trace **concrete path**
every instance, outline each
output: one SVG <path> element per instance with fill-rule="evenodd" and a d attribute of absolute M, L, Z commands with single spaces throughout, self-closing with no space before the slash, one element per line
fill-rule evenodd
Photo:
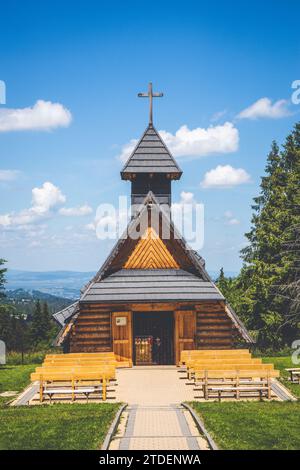
<path fill-rule="evenodd" d="M 192 401 L 194 398 L 193 385 L 186 385 L 186 372 L 179 369 L 175 366 L 152 366 L 140 367 L 142 366 L 129 369 L 118 369 L 117 374 L 116 401 L 124 402 L 130 405 L 157 406 L 175 404 L 179 404 L 184 401 Z"/>
<path fill-rule="evenodd" d="M 120 424 L 117 434 L 111 443 L 110 450 L 201 450 L 207 450 L 208 446 L 205 439 L 201 436 L 189 412 L 179 405 L 151 406 L 135 405 L 131 405 L 122 418 L 126 421 Z"/>
<path fill-rule="evenodd" d="M 163 449 L 172 450 L 196 450 L 208 448 L 206 441 L 200 434 L 189 412 L 179 405 L 184 401 L 193 400 L 193 387 L 186 384 L 186 373 L 182 372 L 175 366 L 150 366 L 145 367 L 134 367 L 130 369 L 118 369 L 117 374 L 118 385 L 116 389 L 116 400 L 130 404 L 123 414 L 117 433 L 111 444 L 110 449 L 131 450 L 159 450 Z"/>

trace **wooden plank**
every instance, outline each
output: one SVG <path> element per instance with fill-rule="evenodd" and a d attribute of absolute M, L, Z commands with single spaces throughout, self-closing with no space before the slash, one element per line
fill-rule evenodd
<path fill-rule="evenodd" d="M 196 318 L 196 313 L 192 310 L 188 311 L 175 311 L 175 329 L 174 333 L 175 337 L 175 354 L 176 364 L 179 365 L 181 351 L 185 349 L 195 349 Z"/>
<path fill-rule="evenodd" d="M 123 312 L 112 312 L 112 327 L 113 349 L 117 360 L 121 362 L 124 361 L 128 361 L 131 367 L 132 365 L 132 316 L 131 311 Z M 126 319 L 126 325 L 117 325 L 117 319 L 118 317 Z"/>
<path fill-rule="evenodd" d="M 178 269 L 179 266 L 163 242 L 158 236 L 152 227 L 148 227 L 147 231 L 137 244 L 124 266 L 125 269 L 154 269 L 169 268 Z"/>

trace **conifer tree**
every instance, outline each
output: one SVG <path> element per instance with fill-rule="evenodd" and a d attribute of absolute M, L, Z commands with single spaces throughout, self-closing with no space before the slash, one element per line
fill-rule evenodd
<path fill-rule="evenodd" d="M 288 280 L 295 275 L 292 267 L 295 262 L 294 255 L 288 254 L 285 248 L 291 235 L 291 229 L 297 222 L 297 199 L 299 195 L 299 140 L 300 128 L 297 124 L 295 129 L 287 138 L 285 146 L 281 152 L 274 141 L 267 160 L 266 175 L 261 179 L 260 194 L 254 200 L 251 231 L 246 236 L 250 243 L 242 252 L 244 263 L 238 283 L 242 293 L 241 300 L 241 310 L 246 321 L 248 328 L 258 330 L 258 342 L 261 347 L 274 346 L 279 347 L 290 343 L 297 333 L 297 325 L 287 321 L 286 313 L 290 311 L 291 301 L 283 292 L 283 287 L 288 285 Z"/>

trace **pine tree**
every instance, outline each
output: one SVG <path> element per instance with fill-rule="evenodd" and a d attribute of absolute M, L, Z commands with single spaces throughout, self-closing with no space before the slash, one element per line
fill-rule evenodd
<path fill-rule="evenodd" d="M 287 282 L 291 274 L 291 267 L 294 262 L 288 261 L 287 255 L 283 249 L 287 241 L 288 235 L 295 221 L 295 202 L 299 181 L 294 168 L 299 162 L 295 148 L 295 141 L 299 140 L 299 124 L 295 139 L 295 131 L 287 138 L 285 146 L 281 152 L 274 141 L 267 160 L 266 173 L 261 182 L 261 190 L 259 196 L 254 199 L 252 223 L 251 231 L 246 236 L 250 243 L 242 252 L 244 263 L 239 279 L 238 285 L 243 293 L 241 300 L 241 308 L 248 327 L 259 331 L 258 338 L 259 345 L 263 347 L 290 344 L 291 338 L 296 335 L 295 326 L 286 321 L 285 314 L 290 309 L 290 300 L 282 292 L 283 281 Z"/>
<path fill-rule="evenodd" d="M 32 344 L 36 346 L 40 343 L 49 339 L 51 328 L 51 321 L 48 309 L 48 306 L 45 302 L 42 307 L 39 300 L 37 300 L 34 311 L 32 315 L 30 333 Z"/>
<path fill-rule="evenodd" d="M 217 286 L 226 299 L 229 304 L 239 313 L 239 309 L 240 299 L 241 294 L 238 287 L 236 278 L 226 277 L 224 273 L 223 266 L 220 270 L 220 274 L 216 281 Z"/>

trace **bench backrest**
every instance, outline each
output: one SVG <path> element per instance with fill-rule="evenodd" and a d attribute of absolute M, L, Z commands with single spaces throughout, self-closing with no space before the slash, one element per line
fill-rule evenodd
<path fill-rule="evenodd" d="M 272 372 L 275 372 L 267 369 L 255 370 L 237 370 L 228 370 L 227 371 L 221 370 L 210 370 L 202 371 L 197 373 L 198 378 L 217 379 L 234 379 L 238 377 L 241 378 L 259 379 L 268 378 L 272 376 Z"/>
<path fill-rule="evenodd" d="M 262 360 L 259 358 L 238 358 L 222 359 L 200 358 L 196 358 L 194 359 L 190 359 L 186 362 L 186 366 L 189 367 L 208 364 L 206 365 L 228 365 L 233 364 L 231 365 L 246 364 L 261 364 Z"/>
<path fill-rule="evenodd" d="M 279 377 L 279 371 L 275 370 L 267 369 L 252 369 L 248 370 L 246 369 L 242 370 L 232 369 L 225 370 L 207 370 L 197 371 L 195 375 L 197 379 L 234 379 L 238 377 L 241 378 L 259 379 L 275 377 Z"/>
<path fill-rule="evenodd" d="M 220 364 L 210 364 L 212 365 L 203 364 L 199 365 L 199 364 L 196 365 L 192 368 L 196 371 L 203 370 L 258 370 L 274 370 L 274 368 L 273 364 L 251 364 L 247 363 L 249 364 L 226 364 L 221 366 Z"/>
<path fill-rule="evenodd" d="M 114 352 L 100 352 L 96 353 L 76 353 L 56 354 L 46 354 L 45 359 L 54 359 L 73 358 L 71 359 L 78 358 L 89 358 L 108 357 L 115 358 L 115 356 Z"/>
<path fill-rule="evenodd" d="M 68 382 L 74 379 L 79 380 L 85 381 L 94 380 L 101 380 L 104 378 L 108 380 L 116 377 L 114 371 L 107 369 L 109 370 L 93 371 L 81 371 L 77 370 L 73 371 L 62 371 L 46 370 L 35 372 L 31 374 L 31 381 L 41 380 L 44 381 L 55 381 Z"/>
<path fill-rule="evenodd" d="M 51 365 L 51 364 L 59 366 L 64 365 L 91 365 L 111 364 L 117 366 L 118 362 L 114 359 L 110 358 L 102 359 L 104 358 L 101 358 L 97 359 L 76 359 L 72 360 L 72 359 L 63 360 L 57 361 L 59 360 L 54 360 L 48 359 L 43 362 L 43 364 L 47 365 Z"/>
<path fill-rule="evenodd" d="M 251 353 L 247 350 L 241 349 L 243 350 L 182 350 L 180 358 L 181 362 L 185 362 L 186 360 L 190 358 L 201 357 L 211 357 L 215 358 L 222 357 L 251 357 Z"/>

